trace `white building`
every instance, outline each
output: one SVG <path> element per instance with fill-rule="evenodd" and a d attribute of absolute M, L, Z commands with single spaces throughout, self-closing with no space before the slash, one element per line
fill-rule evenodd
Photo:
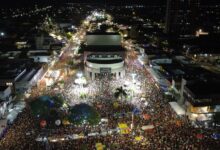
<path fill-rule="evenodd" d="M 28 57 L 33 59 L 35 63 L 36 62 L 47 63 L 51 63 L 53 59 L 53 53 L 51 53 L 46 50 L 31 50 L 33 51 L 29 51 L 27 54 Z"/>
<path fill-rule="evenodd" d="M 12 98 L 12 91 L 10 86 L 0 86 L 0 119 L 3 118 L 3 117 L 5 114 L 7 110 L 7 105 L 11 102 Z"/>
<path fill-rule="evenodd" d="M 92 54 L 88 56 L 85 65 L 85 69 L 87 77 L 94 79 L 103 75 L 108 75 L 108 74 L 116 78 L 117 79 L 124 76 L 125 75 L 125 71 L 124 66 L 125 63 L 122 57 L 117 55 L 98 55 Z"/>
<path fill-rule="evenodd" d="M 26 72 L 20 79 L 21 80 L 16 81 L 15 84 L 16 92 L 22 93 L 29 92 L 33 86 L 37 85 L 38 82 L 42 77 L 44 73 L 43 67 L 41 66 L 39 67 L 34 68 L 29 71 Z"/>
<path fill-rule="evenodd" d="M 87 77 L 91 79 L 99 78 L 104 76 L 113 77 L 117 79 L 123 77 L 125 74 L 125 64 L 124 59 L 125 51 L 121 46 L 121 37 L 119 34 L 115 33 L 108 33 L 98 32 L 96 33 L 87 33 L 86 40 L 87 46 L 84 50 L 84 56 L 85 72 Z"/>

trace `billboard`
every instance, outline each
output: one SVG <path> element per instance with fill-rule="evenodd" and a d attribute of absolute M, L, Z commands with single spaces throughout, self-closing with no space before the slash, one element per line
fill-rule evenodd
<path fill-rule="evenodd" d="M 87 35 L 86 37 L 87 45 L 109 45 L 116 46 L 121 45 L 121 36 L 116 34 L 117 35 Z"/>

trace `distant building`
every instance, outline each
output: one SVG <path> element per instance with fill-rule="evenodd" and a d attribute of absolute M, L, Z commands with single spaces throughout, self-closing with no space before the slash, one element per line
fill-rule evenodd
<path fill-rule="evenodd" d="M 37 85 L 38 81 L 41 79 L 44 74 L 45 73 L 43 68 L 42 65 L 37 65 L 39 66 L 36 66 L 27 71 L 20 79 L 15 82 L 15 86 L 16 92 L 21 93 L 30 92 L 30 91 L 32 87 Z"/>
<path fill-rule="evenodd" d="M 166 12 L 165 23 L 165 33 L 170 34 L 178 35 L 191 34 L 195 34 L 197 26 L 196 24 L 199 16 L 198 12 L 199 10 L 199 0 L 167 0 Z"/>
<path fill-rule="evenodd" d="M 21 51 L 6 51 L 4 52 L 0 52 L 0 58 L 11 59 L 15 59 L 20 57 Z"/>
<path fill-rule="evenodd" d="M 187 57 L 191 58 L 196 61 L 199 62 L 205 62 L 214 64 L 215 63 L 219 63 L 220 59 L 220 53 L 219 49 L 212 48 L 198 47 L 193 47 L 195 48 L 191 48 L 187 50 L 186 55 Z"/>
<path fill-rule="evenodd" d="M 190 120 L 201 121 L 211 121 L 213 118 L 213 114 L 217 112 L 220 112 L 220 82 L 215 80 L 216 81 L 205 81 L 195 80 L 197 81 L 187 83 L 187 81 L 184 87 L 184 96 L 186 108 L 187 116 L 188 116 Z"/>
<path fill-rule="evenodd" d="M 14 94 L 15 92 L 22 93 L 28 92 L 33 86 L 37 85 L 37 82 L 41 79 L 45 72 L 45 71 L 43 68 L 43 64 L 41 63 L 34 63 L 33 60 L 29 59 L 2 59 L 0 65 L 1 71 L 2 71 L 0 75 L 0 86 L 5 87 L 5 86 L 9 86 L 11 89 L 11 93 Z"/>
<path fill-rule="evenodd" d="M 35 63 L 36 62 L 46 63 L 50 64 L 52 62 L 53 58 L 53 53 L 51 52 L 46 51 L 48 50 L 31 50 L 33 51 L 28 51 L 27 55 L 28 57 L 33 59 Z"/>
<path fill-rule="evenodd" d="M 220 111 L 219 106 L 220 108 L 220 97 L 219 93 L 220 85 L 220 75 L 209 71 L 197 65 L 193 64 L 186 58 L 182 56 L 176 56 L 175 58 L 171 58 L 157 59 L 151 60 L 150 64 L 151 68 L 149 70 L 157 84 L 159 88 L 163 90 L 165 94 L 171 94 L 174 99 L 176 99 L 176 104 L 182 107 L 185 111 L 185 115 L 187 115 L 190 120 L 197 121 L 212 121 L 213 114 Z"/>
<path fill-rule="evenodd" d="M 9 86 L 0 86 L 0 119 L 3 118 L 7 111 L 8 106 L 12 100 L 12 88 Z"/>
<path fill-rule="evenodd" d="M 96 33 L 87 33 L 86 40 L 87 45 L 85 49 L 84 50 L 84 56 L 85 70 L 86 76 L 92 79 L 99 78 L 105 76 L 119 78 L 124 76 L 125 74 L 125 66 L 124 58 L 125 52 L 124 48 L 121 47 L 121 36 L 117 33 L 116 33 L 94 32 Z"/>
<path fill-rule="evenodd" d="M 14 84 L 27 70 L 27 65 L 33 62 L 33 61 L 25 59 L 21 60 L 17 60 L 2 59 L 0 65 L 1 70 L 0 79 L 0 85 L 3 86 L 7 85 L 14 86 Z"/>
<path fill-rule="evenodd" d="M 50 49 L 50 45 L 54 43 L 54 40 L 51 36 L 47 35 L 41 34 L 39 36 L 38 34 L 35 38 L 35 41 L 36 49 L 45 49 L 49 50 Z"/>
<path fill-rule="evenodd" d="M 219 46 L 220 39 L 219 41 L 220 36 L 219 34 L 213 35 L 213 34 L 211 35 L 204 35 L 199 37 L 194 41 L 196 42 L 192 42 L 188 45 L 184 45 L 184 46 L 183 50 L 186 56 L 194 60 L 194 61 L 201 62 L 205 62 L 213 64 L 219 64 L 220 60 L 220 44 Z"/>
<path fill-rule="evenodd" d="M 12 94 L 11 96 L 12 92 L 11 87 L 9 86 L 0 86 L 0 100 L 7 101 L 11 101 L 12 99 Z"/>

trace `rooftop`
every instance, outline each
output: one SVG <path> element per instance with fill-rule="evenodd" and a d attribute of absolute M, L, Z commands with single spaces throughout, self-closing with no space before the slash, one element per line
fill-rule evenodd
<path fill-rule="evenodd" d="M 33 61 L 29 59 L 15 59 L 17 60 L 13 59 L 14 60 L 6 59 L 1 59 L 0 61 L 1 61 L 0 65 L 1 71 L 0 76 L 0 80 L 15 80 L 16 78 L 17 77 L 27 68 L 31 66 Z"/>
<path fill-rule="evenodd" d="M 52 54 L 49 52 L 33 52 L 35 53 L 30 53 L 30 56 L 50 56 Z"/>
<path fill-rule="evenodd" d="M 191 101 L 193 105 L 198 106 L 215 105 L 220 104 L 220 81 L 218 80 L 219 81 L 214 80 L 208 81 L 204 82 L 206 81 L 197 80 L 197 81 L 186 84 L 185 88 L 186 88 L 191 95 L 193 99 Z"/>
<path fill-rule="evenodd" d="M 87 35 L 121 35 L 119 33 L 115 32 L 105 32 L 99 31 L 101 32 L 87 32 Z"/>
<path fill-rule="evenodd" d="M 0 86 L 0 92 L 5 90 L 5 89 L 9 87 L 7 86 Z"/>
<path fill-rule="evenodd" d="M 108 64 L 119 63 L 123 61 L 122 59 L 116 59 L 112 60 L 87 60 L 88 62 L 100 64 Z"/>
<path fill-rule="evenodd" d="M 181 80 L 183 78 L 187 80 L 195 80 L 200 79 L 202 80 L 217 79 L 220 77 L 220 75 L 217 74 L 203 68 L 199 66 L 191 64 L 183 64 L 179 62 L 174 61 L 170 64 L 163 64 L 161 65 L 163 69 L 162 69 L 161 73 L 167 78 L 171 80 L 172 79 L 177 79 Z"/>
<path fill-rule="evenodd" d="M 90 46 L 86 46 L 84 50 L 84 51 L 97 52 L 122 52 L 126 50 L 121 46 L 107 45 L 108 46 L 102 45 L 88 45 Z"/>

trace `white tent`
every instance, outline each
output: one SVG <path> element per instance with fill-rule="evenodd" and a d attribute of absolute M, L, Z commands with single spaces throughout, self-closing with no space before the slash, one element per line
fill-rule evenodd
<path fill-rule="evenodd" d="M 13 110 L 8 114 L 7 119 L 10 123 L 14 123 L 12 122 L 16 119 L 19 112 L 17 110 Z"/>
<path fill-rule="evenodd" d="M 154 125 L 144 125 L 146 126 L 142 126 L 141 129 L 144 130 L 149 130 L 154 129 Z"/>
<path fill-rule="evenodd" d="M 22 112 L 22 111 L 25 107 L 26 103 L 25 105 L 25 102 L 18 102 L 18 103 L 14 105 L 14 109 L 18 111 L 18 112 Z"/>
<path fill-rule="evenodd" d="M 169 103 L 172 108 L 177 114 L 178 115 L 185 115 L 185 110 L 176 102 L 169 102 Z"/>

